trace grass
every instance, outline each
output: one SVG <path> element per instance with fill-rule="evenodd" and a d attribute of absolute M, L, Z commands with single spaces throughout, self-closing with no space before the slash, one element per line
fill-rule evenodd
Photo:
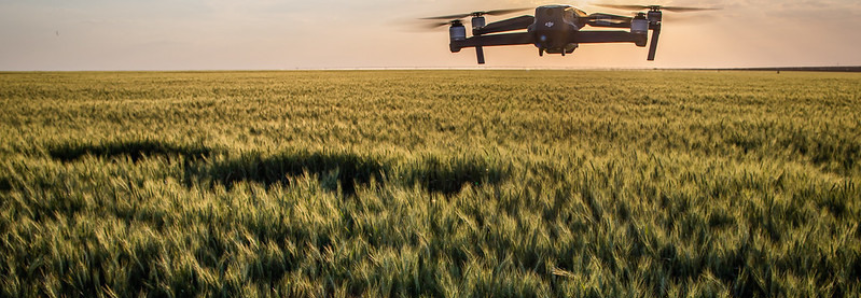
<path fill-rule="evenodd" d="M 861 78 L 857 74 L 721 72 L 419 71 L 321 72 L 101 73 L 4 73 L 0 79 L 0 297 L 184 297 L 188 296 L 309 297 L 398 296 L 421 297 L 853 297 L 861 294 Z"/>

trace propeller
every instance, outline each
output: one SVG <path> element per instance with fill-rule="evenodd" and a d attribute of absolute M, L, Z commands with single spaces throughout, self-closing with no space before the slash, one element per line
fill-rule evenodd
<path fill-rule="evenodd" d="M 687 14 L 682 15 L 678 14 L 668 14 L 662 16 L 662 20 L 666 21 L 670 21 L 674 23 L 701 23 L 712 20 L 716 20 L 717 16 L 713 14 L 695 14 L 697 15 Z M 633 11 L 629 14 L 636 15 L 641 13 L 646 14 L 638 11 Z"/>
<path fill-rule="evenodd" d="M 627 10 L 643 10 L 658 11 L 683 12 L 692 12 L 703 11 L 720 10 L 720 8 L 689 7 L 673 6 L 649 5 L 626 5 L 604 4 L 593 4 L 597 6 L 611 8 Z"/>
<path fill-rule="evenodd" d="M 444 20 L 459 19 L 471 16 L 475 17 L 479 17 L 485 15 L 490 15 L 495 16 L 508 14 L 526 10 L 530 10 L 533 8 L 517 8 L 513 9 L 494 10 L 488 11 L 479 11 L 470 13 L 442 16 L 422 18 L 425 19 L 434 20 L 439 19 Z M 449 24 L 448 22 L 445 24 Z"/>
<path fill-rule="evenodd" d="M 445 26 L 454 25 L 462 22 L 458 19 L 457 19 L 445 22 L 436 22 L 424 25 L 423 27 L 426 29 L 434 29 Z"/>
<path fill-rule="evenodd" d="M 474 37 L 480 36 L 482 32 L 476 31 L 482 29 L 485 25 L 484 15 L 491 15 L 495 16 L 509 14 L 530 9 L 532 8 L 515 8 L 513 9 L 508 9 L 485 11 L 478 11 L 470 13 L 423 18 L 427 20 L 449 20 L 446 22 L 441 22 L 430 24 L 429 29 L 436 28 L 447 25 L 452 25 L 452 30 L 454 30 L 457 25 L 461 24 L 460 18 L 473 17 L 472 21 L 473 33 Z M 485 64 L 483 47 L 480 45 L 475 46 L 478 64 Z"/>
<path fill-rule="evenodd" d="M 649 22 L 649 30 L 652 31 L 649 51 L 647 59 L 649 61 L 653 61 L 655 57 L 659 38 L 661 30 L 662 11 L 675 12 L 694 12 L 716 10 L 720 8 L 689 7 L 652 5 L 628 5 L 606 4 L 592 4 L 597 6 L 625 10 L 648 10 L 648 13 L 637 13 L 639 18 L 646 14 Z"/>

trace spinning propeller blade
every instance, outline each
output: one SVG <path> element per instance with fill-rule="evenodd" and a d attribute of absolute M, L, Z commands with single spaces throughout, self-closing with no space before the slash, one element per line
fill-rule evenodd
<path fill-rule="evenodd" d="M 428 30 L 435 29 L 445 26 L 451 25 L 455 22 L 449 21 L 451 22 L 436 22 L 422 26 L 426 29 L 430 29 Z"/>
<path fill-rule="evenodd" d="M 720 10 L 720 8 L 714 8 L 692 7 L 671 6 L 651 5 L 626 5 L 604 4 L 593 4 L 597 6 L 611 8 L 627 10 L 649 10 L 677 12 L 690 12 L 703 11 Z"/>
<path fill-rule="evenodd" d="M 424 19 L 443 19 L 447 20 L 454 19 L 458 19 L 468 17 L 470 16 L 477 17 L 485 15 L 491 15 L 495 16 L 508 14 L 517 12 L 522 11 L 529 10 L 532 8 L 516 8 L 514 9 L 493 10 L 489 11 L 479 11 L 470 13 L 442 16 L 423 18 Z"/>

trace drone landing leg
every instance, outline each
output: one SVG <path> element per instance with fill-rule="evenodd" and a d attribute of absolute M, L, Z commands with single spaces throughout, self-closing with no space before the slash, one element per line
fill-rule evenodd
<path fill-rule="evenodd" d="M 659 37 L 661 30 L 660 26 L 656 27 L 658 28 L 653 29 L 650 47 L 647 60 L 650 61 L 654 61 L 658 42 Z"/>
<path fill-rule="evenodd" d="M 485 60 L 484 56 L 483 47 L 481 46 L 475 46 L 478 63 L 479 64 L 485 64 Z"/>

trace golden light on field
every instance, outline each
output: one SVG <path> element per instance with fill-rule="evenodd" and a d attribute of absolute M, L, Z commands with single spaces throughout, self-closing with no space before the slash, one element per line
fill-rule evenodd
<path fill-rule="evenodd" d="M 418 0 L 403 1 L 385 0 L 361 1 L 336 0 L 316 1 L 182 1 L 116 1 L 86 0 L 73 2 L 52 0 L 35 1 L 9 0 L 0 5 L 0 70 L 140 70 L 229 69 L 427 68 L 477 68 L 473 51 L 467 48 L 460 54 L 449 54 L 446 28 L 429 32 L 416 32 L 416 19 L 424 16 L 513 7 L 531 7 L 554 2 L 523 0 L 492 1 Z M 723 10 L 713 13 L 686 14 L 677 19 L 667 16 L 656 62 L 646 62 L 646 49 L 627 44 L 609 45 L 583 45 L 570 57 L 538 57 L 536 48 L 528 46 L 488 48 L 487 65 L 479 68 L 614 68 L 807 66 L 861 65 L 861 56 L 854 54 L 861 44 L 854 31 L 861 26 L 861 4 L 853 0 L 833 0 L 820 3 L 787 3 L 775 0 L 701 1 L 655 1 L 660 5 L 721 6 Z M 563 2 L 591 12 L 603 12 L 627 15 L 631 12 L 601 9 L 584 1 Z M 626 3 L 643 1 L 606 0 L 602 3 Z"/>
<path fill-rule="evenodd" d="M 1 297 L 200 296 L 261 297 L 861 297 L 861 227 L 861 76 L 856 74 L 804 72 L 631 71 L 471 70 L 406 71 L 180 72 L 25 72 L 0 74 L 0 280 Z"/>

